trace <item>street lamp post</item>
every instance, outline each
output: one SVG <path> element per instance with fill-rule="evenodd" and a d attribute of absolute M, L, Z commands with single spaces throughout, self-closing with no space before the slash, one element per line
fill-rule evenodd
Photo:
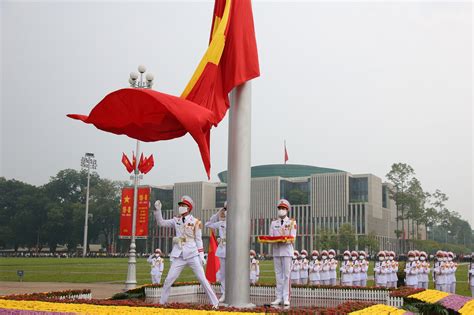
<path fill-rule="evenodd" d="M 90 175 L 90 170 L 92 169 L 96 169 L 97 165 L 97 161 L 94 158 L 94 153 L 86 153 L 84 157 L 81 158 L 81 167 L 87 169 L 87 181 L 86 200 L 85 221 L 84 228 L 83 251 L 83 257 L 86 257 L 87 249 L 88 222 L 89 212 L 89 197 Z"/>
<path fill-rule="evenodd" d="M 135 288 L 137 283 L 136 278 L 136 243 L 135 239 L 136 229 L 136 219 L 138 198 L 138 187 L 140 178 L 138 166 L 139 166 L 140 146 L 140 141 L 136 140 L 136 154 L 134 174 L 130 177 L 134 182 L 134 192 L 132 220 L 132 231 L 129 254 L 127 277 L 125 284 L 125 290 L 129 290 Z M 135 72 L 130 73 L 129 83 L 132 88 L 152 88 L 154 76 L 150 73 L 147 73 L 144 81 L 144 74 L 146 71 L 146 67 L 141 64 L 138 68 L 139 74 Z"/>
<path fill-rule="evenodd" d="M 451 233 L 451 231 L 449 230 L 447 230 L 446 235 L 446 243 L 448 243 L 448 235 L 452 234 Z"/>

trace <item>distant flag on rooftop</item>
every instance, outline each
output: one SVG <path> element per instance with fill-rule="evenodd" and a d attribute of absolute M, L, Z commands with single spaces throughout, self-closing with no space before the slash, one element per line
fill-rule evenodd
<path fill-rule="evenodd" d="M 289 158 L 288 159 L 288 154 L 286 146 L 286 140 L 284 143 L 284 163 L 286 164 Z"/>

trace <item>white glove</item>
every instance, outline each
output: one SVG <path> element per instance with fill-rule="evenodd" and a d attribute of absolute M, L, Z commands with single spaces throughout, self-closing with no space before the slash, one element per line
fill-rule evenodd
<path fill-rule="evenodd" d="M 200 252 L 199 255 L 201 263 L 203 266 L 206 264 L 206 261 L 204 257 L 204 253 L 202 252 Z"/>
<path fill-rule="evenodd" d="M 155 204 L 154 204 L 156 211 L 161 211 L 162 205 L 160 200 L 156 200 Z"/>

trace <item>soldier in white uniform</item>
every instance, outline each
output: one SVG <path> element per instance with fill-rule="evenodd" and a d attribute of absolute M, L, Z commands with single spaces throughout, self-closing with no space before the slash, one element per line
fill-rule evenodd
<path fill-rule="evenodd" d="M 179 206 L 178 211 L 180 216 L 167 220 L 163 219 L 161 211 L 161 203 L 158 199 L 155 203 L 156 210 L 154 213 L 157 224 L 162 227 L 174 228 L 177 236 L 173 238 L 173 248 L 170 254 L 172 261 L 169 271 L 164 283 L 161 297 L 160 304 L 165 304 L 169 296 L 171 286 L 179 276 L 185 266 L 189 266 L 193 271 L 203 287 L 211 302 L 214 308 L 218 308 L 219 301 L 206 278 L 203 268 L 204 258 L 204 254 L 202 238 L 201 222 L 190 214 L 194 206 L 193 200 L 188 196 L 183 196 L 178 204 Z"/>
<path fill-rule="evenodd" d="M 321 253 L 321 267 L 320 276 L 321 284 L 324 285 L 329 285 L 330 283 L 330 274 L 329 269 L 330 271 L 330 265 L 328 257 L 328 253 L 327 250 L 323 250 Z"/>
<path fill-rule="evenodd" d="M 413 288 L 416 288 L 418 285 L 418 266 L 416 260 L 415 262 L 415 257 L 416 255 L 414 251 L 409 251 L 407 257 L 408 257 L 408 261 L 405 266 L 405 270 L 404 270 L 406 275 L 405 282 L 406 286 Z"/>
<path fill-rule="evenodd" d="M 157 248 L 154 254 L 150 255 L 147 261 L 151 266 L 151 272 L 152 283 L 155 284 L 160 284 L 161 280 L 161 278 L 164 268 L 164 260 L 160 257 L 161 255 L 161 250 Z"/>
<path fill-rule="evenodd" d="M 334 249 L 330 249 L 328 252 L 329 262 L 329 283 L 331 286 L 335 286 L 337 283 L 337 273 L 338 261 L 335 259 L 336 253 Z"/>
<path fill-rule="evenodd" d="M 218 302 L 225 302 L 225 277 L 226 255 L 226 217 L 227 203 L 225 202 L 223 208 L 213 215 L 211 217 L 207 223 L 206 221 L 205 227 L 213 229 L 217 231 L 218 239 L 218 246 L 216 251 L 216 255 L 219 259 L 220 263 L 219 276 L 219 280 L 221 284 L 221 292 L 222 294 Z"/>
<path fill-rule="evenodd" d="M 390 273 L 387 277 L 387 287 L 391 288 L 395 288 L 397 287 L 398 277 L 397 273 L 399 269 L 398 263 L 395 259 L 396 255 L 394 251 L 389 251 L 389 259 L 388 263 L 390 264 Z"/>
<path fill-rule="evenodd" d="M 258 282 L 259 278 L 260 269 L 259 268 L 259 261 L 255 258 L 256 256 L 256 254 L 254 250 L 250 250 L 250 280 L 251 284 L 255 284 Z"/>
<path fill-rule="evenodd" d="M 294 250 L 292 241 L 288 243 L 276 243 L 272 245 L 273 249 L 274 267 L 276 278 L 276 299 L 270 304 L 277 305 L 282 303 L 286 306 L 290 305 L 290 278 L 291 259 Z M 292 236 L 296 239 L 296 224 L 294 219 L 290 219 L 287 214 L 290 209 L 290 204 L 286 199 L 281 199 L 278 204 L 278 219 L 271 222 L 270 231 L 270 236 Z"/>
<path fill-rule="evenodd" d="M 378 286 L 385 287 L 387 283 L 386 272 L 387 274 L 387 270 L 386 261 L 385 263 L 386 256 L 384 251 L 378 251 L 380 252 L 376 255 L 378 256 L 378 261 L 376 262 L 374 267 L 375 281 L 376 286 Z"/>
<path fill-rule="evenodd" d="M 350 255 L 351 255 L 350 251 L 346 250 L 343 254 L 343 261 L 341 264 L 340 271 L 341 275 L 340 280 L 341 278 L 341 285 L 346 286 L 352 286 L 353 265 L 352 261 L 350 259 Z"/>
<path fill-rule="evenodd" d="M 359 254 L 359 263 L 361 267 L 360 280 L 360 286 L 361 286 L 365 287 L 367 284 L 368 263 L 366 259 L 366 254 L 364 251 L 360 251 Z"/>
<path fill-rule="evenodd" d="M 301 284 L 308 284 L 309 270 L 309 261 L 307 258 L 308 254 L 306 250 L 303 249 L 301 252 L 301 259 L 300 264 L 301 262 L 300 275 L 300 280 Z"/>
<path fill-rule="evenodd" d="M 422 275 L 418 277 L 419 282 L 418 287 L 428 289 L 429 278 L 430 266 L 429 262 L 427 260 L 427 253 L 421 250 L 420 255 L 420 264 L 419 275 Z"/>
<path fill-rule="evenodd" d="M 318 251 L 314 250 L 312 252 L 312 258 L 309 265 L 309 281 L 310 285 L 319 285 L 320 283 L 320 278 L 321 264 L 319 260 L 318 259 L 319 254 Z"/>
<path fill-rule="evenodd" d="M 291 264 L 291 271 L 290 276 L 291 284 L 300 284 L 300 275 L 301 263 L 299 259 L 300 257 L 298 251 L 294 251 Z"/>
<path fill-rule="evenodd" d="M 421 279 L 422 275 L 420 271 L 421 265 L 421 263 L 419 259 L 420 255 L 420 251 L 416 250 L 414 250 L 415 256 L 415 260 L 417 271 L 418 271 L 417 276 L 418 281 L 416 287 L 418 288 L 422 288 L 419 286 L 421 283 Z"/>
<path fill-rule="evenodd" d="M 352 251 L 351 253 L 351 257 L 353 266 L 352 283 L 353 286 L 360 286 L 361 268 L 360 261 L 359 263 L 358 256 L 359 256 L 357 251 Z"/>
<path fill-rule="evenodd" d="M 447 253 L 448 265 L 449 269 L 448 278 L 449 283 L 447 288 L 447 292 L 455 294 L 456 288 L 456 276 L 455 274 L 457 269 L 457 265 L 458 264 L 453 261 L 454 257 L 453 251 L 452 253 L 451 251 Z"/>
<path fill-rule="evenodd" d="M 446 288 L 447 280 L 447 274 L 448 272 L 446 264 L 446 256 L 447 256 L 445 252 L 439 250 L 436 254 L 437 261 L 435 262 L 433 270 L 433 278 L 435 282 L 435 286 L 436 290 L 443 291 L 447 292 L 447 286 Z"/>

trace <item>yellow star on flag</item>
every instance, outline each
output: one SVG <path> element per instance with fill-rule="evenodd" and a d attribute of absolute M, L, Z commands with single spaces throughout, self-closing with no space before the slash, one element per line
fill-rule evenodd
<path fill-rule="evenodd" d="M 130 199 L 130 197 L 129 196 L 125 196 L 124 199 L 124 203 L 129 203 Z"/>

